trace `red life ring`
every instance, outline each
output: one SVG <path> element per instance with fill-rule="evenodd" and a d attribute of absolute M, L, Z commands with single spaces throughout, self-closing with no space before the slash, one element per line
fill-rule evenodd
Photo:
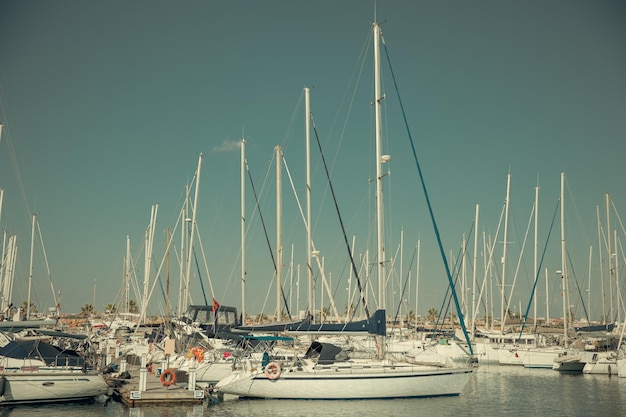
<path fill-rule="evenodd" d="M 163 371 L 160 377 L 160 380 L 164 387 L 165 386 L 169 386 L 176 382 L 176 376 L 174 372 L 170 369 L 165 369 L 167 370 Z"/>
<path fill-rule="evenodd" d="M 267 378 L 271 380 L 275 380 L 280 376 L 281 372 L 281 368 L 278 362 L 272 362 L 265 366 L 265 368 L 264 373 Z"/>

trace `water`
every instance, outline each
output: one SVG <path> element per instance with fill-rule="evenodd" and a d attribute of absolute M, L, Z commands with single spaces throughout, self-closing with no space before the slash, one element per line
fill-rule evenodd
<path fill-rule="evenodd" d="M 229 401 L 211 406 L 141 407 L 130 409 L 117 402 L 109 401 L 104 404 L 67 404 L 32 406 L 22 406 L 0 409 L 0 416 L 19 417 L 23 416 L 68 417 L 92 416 L 97 417 L 199 417 L 210 416 L 231 417 L 246 416 L 367 417 L 423 415 L 434 416 L 565 416 L 574 417 L 595 415 L 612 416 L 624 415 L 626 408 L 626 378 L 610 377 L 602 375 L 567 375 L 548 369 L 527 369 L 522 367 L 493 365 L 480 367 L 471 378 L 463 394 L 457 397 L 388 400 L 314 401 L 270 400 L 249 400 Z"/>

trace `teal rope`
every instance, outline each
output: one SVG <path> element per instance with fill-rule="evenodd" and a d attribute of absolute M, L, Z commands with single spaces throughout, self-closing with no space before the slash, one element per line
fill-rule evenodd
<path fill-rule="evenodd" d="M 399 103 L 406 128 L 413 155 L 428 208 L 435 234 L 446 272 L 449 284 L 455 304 L 459 321 L 471 354 L 473 355 L 473 348 L 464 321 L 464 317 L 462 313 L 447 260 L 431 204 L 420 165 L 418 160 L 415 147 L 408 123 L 407 119 L 398 88 L 394 72 L 393 71 L 386 45 L 383 39 L 383 44 L 387 60 Z"/>

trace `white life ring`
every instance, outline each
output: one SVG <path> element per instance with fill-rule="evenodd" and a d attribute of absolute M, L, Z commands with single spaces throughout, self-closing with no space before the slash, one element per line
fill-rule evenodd
<path fill-rule="evenodd" d="M 281 368 L 279 363 L 275 362 L 270 362 L 265 368 L 264 373 L 267 378 L 271 380 L 275 380 L 276 379 L 280 376 L 281 372 Z"/>

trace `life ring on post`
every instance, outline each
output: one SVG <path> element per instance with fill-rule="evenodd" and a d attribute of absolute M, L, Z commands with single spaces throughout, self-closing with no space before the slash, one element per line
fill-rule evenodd
<path fill-rule="evenodd" d="M 161 373 L 160 380 L 163 385 L 163 386 L 169 386 L 176 382 L 176 376 L 172 369 L 167 369 Z"/>
<path fill-rule="evenodd" d="M 270 362 L 265 368 L 264 373 L 267 378 L 271 380 L 275 380 L 280 376 L 281 372 L 281 368 L 278 362 Z"/>

